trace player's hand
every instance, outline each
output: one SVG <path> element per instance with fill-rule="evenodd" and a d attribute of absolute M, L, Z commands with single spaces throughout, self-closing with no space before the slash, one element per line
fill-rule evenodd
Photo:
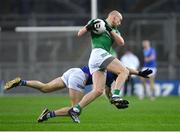
<path fill-rule="evenodd" d="M 145 78 L 149 78 L 148 75 L 152 73 L 152 70 L 150 69 L 146 69 L 142 71 L 139 71 L 138 75 L 144 77 Z"/>
<path fill-rule="evenodd" d="M 111 33 L 112 29 L 109 24 L 108 24 L 106 20 L 104 20 L 106 29 L 109 33 L 110 31 Z"/>
<path fill-rule="evenodd" d="M 88 24 L 86 26 L 86 30 L 89 31 L 96 30 L 94 25 L 100 22 L 101 21 L 97 21 L 93 20 Z M 95 21 L 95 22 L 94 23 L 94 21 Z"/>
<path fill-rule="evenodd" d="M 88 31 L 92 31 L 94 28 L 94 23 L 93 25 L 94 20 L 93 20 L 88 24 L 86 26 L 86 30 Z"/>

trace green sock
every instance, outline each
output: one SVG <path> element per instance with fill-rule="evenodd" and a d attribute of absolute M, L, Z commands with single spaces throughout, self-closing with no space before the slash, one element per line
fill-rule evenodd
<path fill-rule="evenodd" d="M 113 93 L 113 96 L 119 96 L 120 92 L 120 90 L 118 89 L 114 89 L 112 93 Z"/>
<path fill-rule="evenodd" d="M 81 111 L 81 107 L 78 103 L 77 105 L 75 105 L 73 109 L 78 112 L 79 114 Z M 74 108 L 75 108 L 76 109 L 74 109 Z"/>

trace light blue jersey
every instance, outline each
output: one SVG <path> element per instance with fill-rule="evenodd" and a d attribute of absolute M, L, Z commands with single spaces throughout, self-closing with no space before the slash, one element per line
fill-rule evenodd
<path fill-rule="evenodd" d="M 154 48 L 148 48 L 150 49 L 145 49 L 143 50 L 144 54 L 144 57 L 149 57 L 153 55 L 154 57 L 154 59 L 150 61 L 144 61 L 144 67 L 156 68 L 157 65 L 156 60 L 156 52 Z"/>

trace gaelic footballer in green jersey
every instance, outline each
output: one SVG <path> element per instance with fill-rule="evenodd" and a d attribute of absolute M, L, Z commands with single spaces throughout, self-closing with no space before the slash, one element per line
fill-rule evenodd
<path fill-rule="evenodd" d="M 90 32 L 91 34 L 91 39 L 92 49 L 89 60 L 89 66 L 90 72 L 92 75 L 93 85 L 93 89 L 91 92 L 84 96 L 82 100 L 71 109 L 69 110 L 69 114 L 75 123 L 78 119 L 79 121 L 79 116 L 81 112 L 82 107 L 83 108 L 93 101 L 98 97 L 103 94 L 104 88 L 105 90 L 106 74 L 107 70 L 112 72 L 117 75 L 117 78 L 115 82 L 115 86 L 113 91 L 112 94 L 112 102 L 115 103 L 124 101 L 120 96 L 120 90 L 122 87 L 129 74 L 129 72 L 127 68 L 123 66 L 119 60 L 111 54 L 110 50 L 111 50 L 113 43 L 115 43 L 120 46 L 124 44 L 124 40 L 117 29 L 118 26 L 120 26 L 122 20 L 122 16 L 118 11 L 114 10 L 109 13 L 107 19 L 103 21 L 105 22 L 106 31 L 101 33 L 102 34 L 96 34 L 92 31 L 96 29 L 95 23 L 93 23 L 98 21 L 91 20 L 87 25 L 86 25 L 81 29 L 79 30 L 78 35 L 79 37 L 84 35 L 85 33 Z"/>

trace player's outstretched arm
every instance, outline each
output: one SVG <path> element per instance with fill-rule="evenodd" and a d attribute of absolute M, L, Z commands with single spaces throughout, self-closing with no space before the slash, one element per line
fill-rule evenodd
<path fill-rule="evenodd" d="M 129 71 L 130 75 L 135 75 L 140 76 L 145 78 L 149 78 L 149 76 L 152 72 L 152 70 L 151 69 L 147 69 L 140 71 L 133 69 L 127 67 L 127 68 Z"/>
<path fill-rule="evenodd" d="M 132 75 L 138 75 L 138 73 L 139 71 L 131 68 L 125 67 L 129 70 L 129 74 Z"/>

